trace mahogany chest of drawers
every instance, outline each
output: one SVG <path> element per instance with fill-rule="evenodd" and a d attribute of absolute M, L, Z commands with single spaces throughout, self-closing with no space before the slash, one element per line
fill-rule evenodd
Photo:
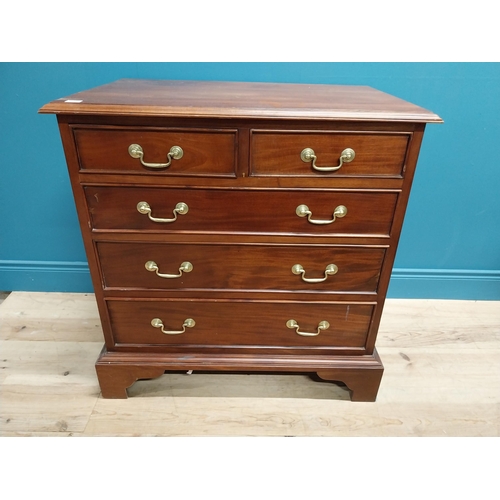
<path fill-rule="evenodd" d="M 95 366 L 104 398 L 127 398 L 127 388 L 139 379 L 157 377 L 170 370 L 290 372 L 315 373 L 324 380 L 345 382 L 355 401 L 375 401 L 383 371 L 375 342 L 418 155 L 426 123 L 442 121 L 436 114 L 368 87 L 317 85 L 176 81 L 122 80 L 51 102 L 39 111 L 57 116 L 106 344 Z"/>

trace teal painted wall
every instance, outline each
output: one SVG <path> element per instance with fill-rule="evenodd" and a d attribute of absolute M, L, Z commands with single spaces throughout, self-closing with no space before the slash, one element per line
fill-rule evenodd
<path fill-rule="evenodd" d="M 38 115 L 37 110 L 48 101 L 121 78 L 225 80 L 369 85 L 434 111 L 445 120 L 444 124 L 427 127 L 389 291 L 389 297 L 500 300 L 500 64 L 463 63 L 116 63 L 4 63 L 0 65 L 0 207 L 0 290 L 71 291 L 92 291 L 84 251 L 55 117 L 51 115 Z"/>

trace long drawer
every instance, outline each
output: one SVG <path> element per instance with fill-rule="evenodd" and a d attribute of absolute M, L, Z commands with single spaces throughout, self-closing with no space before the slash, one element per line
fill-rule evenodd
<path fill-rule="evenodd" d="M 368 329 L 374 308 L 372 304 L 281 302 L 209 300 L 166 300 L 162 301 L 140 300 L 108 300 L 107 305 L 116 344 L 195 346 L 272 346 L 313 348 L 324 347 L 340 347 L 361 348 L 365 345 Z"/>
<path fill-rule="evenodd" d="M 98 242 L 97 246 L 105 287 L 110 288 L 130 289 L 137 288 L 156 290 L 195 289 L 218 290 L 247 290 L 337 292 L 376 292 L 386 248 L 352 246 L 234 244 L 183 244 Z"/>
<path fill-rule="evenodd" d="M 86 186 L 85 192 L 93 230 L 124 230 L 160 232 L 283 234 L 330 235 L 335 236 L 352 235 L 389 236 L 398 195 L 396 191 L 311 190 L 233 189 L 157 188 Z"/>

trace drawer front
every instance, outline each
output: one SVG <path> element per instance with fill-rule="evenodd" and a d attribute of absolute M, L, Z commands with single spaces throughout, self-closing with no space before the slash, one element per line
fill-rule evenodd
<path fill-rule="evenodd" d="M 268 291 L 355 292 L 376 292 L 385 249 L 381 248 L 291 245 L 221 244 L 178 244 L 98 242 L 97 246 L 106 288 L 166 290 L 184 289 Z M 181 267 L 184 262 L 189 262 L 192 267 L 188 266 Z M 303 272 L 293 266 L 301 265 Z"/>
<path fill-rule="evenodd" d="M 169 176 L 217 176 L 236 177 L 236 152 L 237 136 L 236 131 L 191 131 L 138 129 L 76 128 L 73 131 L 77 147 L 81 170 L 150 174 Z M 168 154 L 173 146 L 182 148 L 182 156 L 177 159 L 178 153 L 171 159 L 168 167 L 155 168 L 142 165 L 141 158 L 133 157 L 129 152 L 129 147 L 135 144 L 142 148 L 142 161 L 147 164 L 167 164 L 169 160 Z"/>
<path fill-rule="evenodd" d="M 292 302 L 266 302 L 262 301 L 242 302 L 219 300 L 210 301 L 206 300 L 168 300 L 163 301 L 133 300 L 129 301 L 111 300 L 107 302 L 112 326 L 114 339 L 117 344 L 196 346 L 273 346 L 314 348 L 321 347 L 355 347 L 360 348 L 364 346 L 374 306 L 370 304 L 339 304 Z M 298 326 L 293 328 L 287 326 L 288 320 L 295 320 Z M 324 329 L 317 327 L 324 321 L 328 322 L 328 328 Z M 297 327 L 302 334 L 320 334 L 313 336 L 304 336 L 297 333 Z M 165 332 L 185 332 L 181 333 L 162 333 L 162 327 Z M 152 326 L 152 320 L 156 320 L 156 327 Z M 194 320 L 194 326 L 190 323 L 189 319 Z"/>
<path fill-rule="evenodd" d="M 251 145 L 251 176 L 287 176 L 322 177 L 326 176 L 357 177 L 402 177 L 405 158 L 410 136 L 409 134 L 352 133 L 332 132 L 319 133 L 277 132 L 261 132 L 253 131 Z M 342 161 L 342 166 L 336 171 L 323 171 L 313 168 L 312 159 L 305 162 L 301 158 L 301 152 L 307 148 L 312 149 L 316 157 L 315 164 L 319 168 L 339 166 L 342 152 L 347 149 L 354 150 L 354 158 L 350 161 Z"/>
<path fill-rule="evenodd" d="M 242 190 L 105 187 L 87 186 L 85 191 L 93 229 L 101 230 L 127 230 L 161 232 L 175 232 L 277 234 L 293 234 L 339 236 L 360 235 L 389 236 L 398 195 L 398 192 L 348 191 L 324 190 L 320 191 L 304 190 Z M 301 217 L 296 213 L 300 206 L 307 206 L 311 215 L 299 210 Z M 185 204 L 184 213 L 174 212 L 179 203 Z M 137 205 L 145 202 L 149 208 L 144 209 L 144 205 Z M 344 216 L 341 207 L 345 207 L 347 212 Z M 308 220 L 322 222 L 326 224 L 313 223 Z M 139 212 L 141 206 L 144 213 Z"/>

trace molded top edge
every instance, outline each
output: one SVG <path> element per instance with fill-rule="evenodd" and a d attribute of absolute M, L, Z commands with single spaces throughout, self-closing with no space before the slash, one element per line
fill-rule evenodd
<path fill-rule="evenodd" d="M 439 116 L 430 111 L 388 94 L 366 86 L 241 82 L 125 79 L 55 100 L 42 107 L 39 113 L 103 115 L 121 115 L 180 117 L 291 119 L 321 120 L 392 121 L 438 123 L 443 121 Z"/>

